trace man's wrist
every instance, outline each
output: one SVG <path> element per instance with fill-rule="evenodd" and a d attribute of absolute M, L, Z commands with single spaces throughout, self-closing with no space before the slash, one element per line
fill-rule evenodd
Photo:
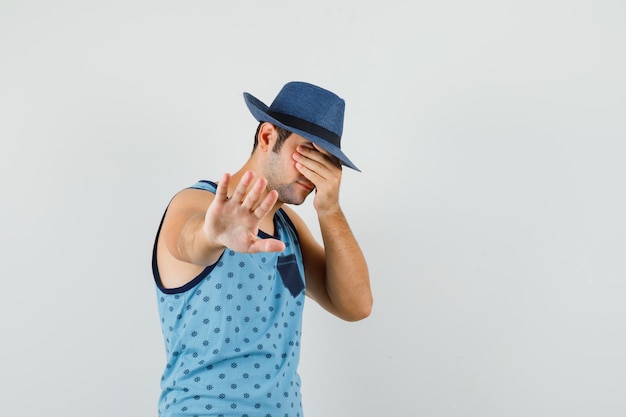
<path fill-rule="evenodd" d="M 321 208 L 317 210 L 317 212 L 318 218 L 327 217 L 343 217 L 343 212 L 339 204 L 326 208 Z"/>

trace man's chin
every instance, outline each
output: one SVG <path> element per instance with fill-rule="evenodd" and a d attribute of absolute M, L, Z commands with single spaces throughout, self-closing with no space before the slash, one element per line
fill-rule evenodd
<path fill-rule="evenodd" d="M 285 187 L 281 189 L 277 189 L 278 193 L 278 200 L 284 204 L 295 205 L 299 205 L 303 204 L 307 197 L 310 195 L 311 191 L 304 190 L 304 188 L 300 186 L 293 186 L 289 187 Z"/>
<path fill-rule="evenodd" d="M 279 200 L 285 204 L 294 205 L 302 205 L 306 200 L 309 195 L 310 194 L 307 194 L 303 196 L 289 196 L 284 199 L 284 200 L 279 198 Z"/>
<path fill-rule="evenodd" d="M 306 199 L 306 197 L 303 197 L 305 198 L 299 200 L 297 199 L 288 199 L 287 201 L 283 201 L 281 200 L 283 204 L 293 205 L 298 206 L 298 205 L 302 205 Z"/>

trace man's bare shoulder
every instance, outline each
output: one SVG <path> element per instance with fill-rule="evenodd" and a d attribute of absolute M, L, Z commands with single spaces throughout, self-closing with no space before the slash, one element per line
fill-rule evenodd
<path fill-rule="evenodd" d="M 214 200 L 215 194 L 209 190 L 194 188 L 185 188 L 176 193 L 172 199 L 169 206 L 168 211 L 187 210 L 206 210 L 213 200 Z"/>

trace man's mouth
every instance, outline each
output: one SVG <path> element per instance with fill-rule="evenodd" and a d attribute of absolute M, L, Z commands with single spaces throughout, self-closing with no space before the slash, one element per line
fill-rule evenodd
<path fill-rule="evenodd" d="M 315 187 L 313 183 L 302 181 L 301 181 L 296 182 L 306 190 L 310 192 L 314 190 Z"/>

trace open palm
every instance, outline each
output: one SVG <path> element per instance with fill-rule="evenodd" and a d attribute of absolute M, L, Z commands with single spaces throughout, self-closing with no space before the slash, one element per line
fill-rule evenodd
<path fill-rule="evenodd" d="M 230 199 L 227 195 L 230 178 L 230 174 L 224 174 L 217 187 L 214 201 L 210 205 L 206 213 L 203 229 L 206 236 L 237 252 L 251 253 L 264 252 L 282 252 L 285 248 L 284 243 L 276 239 L 262 239 L 258 237 L 259 226 L 263 218 L 270 212 L 277 200 L 278 194 L 274 190 L 266 193 L 267 181 L 263 178 L 259 178 L 251 188 L 250 186 L 256 175 L 253 171 L 248 171 L 243 176 Z"/>

